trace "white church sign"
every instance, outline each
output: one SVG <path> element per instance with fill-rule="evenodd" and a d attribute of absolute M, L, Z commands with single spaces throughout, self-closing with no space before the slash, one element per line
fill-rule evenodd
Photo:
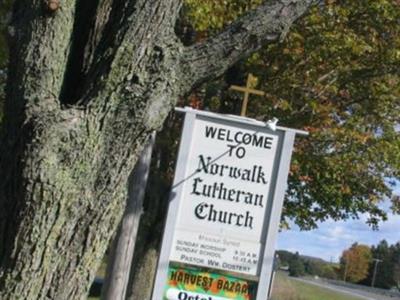
<path fill-rule="evenodd" d="M 279 127 L 274 131 L 270 129 L 262 122 L 247 118 L 223 115 L 186 108 L 177 110 L 186 114 L 168 215 L 153 293 L 152 300 L 221 300 L 225 299 L 252 300 L 266 300 L 271 279 L 274 251 L 295 134 L 307 134 L 303 131 Z"/>

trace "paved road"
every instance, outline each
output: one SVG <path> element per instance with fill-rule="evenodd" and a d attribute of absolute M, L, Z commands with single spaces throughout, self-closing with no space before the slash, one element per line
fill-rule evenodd
<path fill-rule="evenodd" d="M 358 297 L 359 299 L 370 300 L 396 300 L 400 299 L 399 297 L 389 297 L 381 295 L 370 293 L 366 291 L 361 290 L 353 289 L 346 287 L 338 286 L 334 285 L 321 281 L 310 280 L 302 278 L 297 278 L 291 277 L 291 279 L 297 280 L 305 283 L 312 284 L 316 286 L 332 290 L 355 297 Z"/>

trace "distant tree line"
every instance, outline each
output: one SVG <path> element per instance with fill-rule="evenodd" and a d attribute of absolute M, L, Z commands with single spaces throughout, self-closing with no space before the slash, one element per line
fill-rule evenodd
<path fill-rule="evenodd" d="M 338 279 L 339 272 L 339 268 L 338 264 L 330 263 L 318 258 L 305 256 L 300 255 L 297 251 L 295 254 L 288 251 L 282 250 L 277 251 L 278 259 L 278 267 L 281 269 L 288 270 L 290 276 L 298 277 L 307 275 L 316 276 L 329 279 Z"/>
<path fill-rule="evenodd" d="M 365 245 L 353 244 L 350 248 L 343 251 L 340 261 L 340 270 L 341 278 L 347 281 L 387 289 L 396 288 L 400 290 L 400 241 L 390 246 L 386 240 L 382 240 L 378 245 L 370 247 Z"/>
<path fill-rule="evenodd" d="M 338 280 L 343 280 L 349 282 L 386 289 L 396 288 L 400 290 L 400 241 L 390 246 L 386 240 L 383 240 L 376 245 L 370 246 L 355 243 L 343 251 L 339 263 L 330 263 L 318 258 L 300 255 L 298 252 L 292 253 L 288 251 L 282 250 L 277 251 L 278 259 L 278 267 L 288 271 L 290 276 L 317 276 L 323 278 Z"/>

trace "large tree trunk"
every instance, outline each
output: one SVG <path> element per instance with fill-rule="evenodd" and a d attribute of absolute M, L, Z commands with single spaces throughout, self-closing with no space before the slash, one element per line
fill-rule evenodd
<path fill-rule="evenodd" d="M 194 86 L 209 78 L 221 75 L 228 66 L 259 48 L 264 44 L 279 39 L 293 21 L 306 11 L 312 0 L 280 0 L 270 1 L 228 28 L 218 36 L 199 45 L 184 48 L 173 31 L 180 5 L 179 1 L 169 0 L 104 0 L 94 1 L 76 0 L 52 1 L 36 0 L 17 0 L 12 22 L 11 59 L 0 153 L 0 255 L 1 259 L 0 280 L 0 299 L 84 299 L 95 272 L 123 212 L 127 193 L 127 179 L 150 132 L 159 128 L 178 97 L 184 95 Z"/>

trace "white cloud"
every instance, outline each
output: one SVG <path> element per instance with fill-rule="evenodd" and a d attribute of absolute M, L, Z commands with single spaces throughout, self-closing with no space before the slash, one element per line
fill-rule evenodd
<path fill-rule="evenodd" d="M 292 252 L 298 251 L 301 254 L 319 257 L 329 261 L 332 257 L 337 262 L 343 250 L 348 248 L 354 243 L 365 244 L 370 246 L 378 244 L 381 240 L 386 239 L 390 245 L 400 241 L 400 216 L 388 213 L 388 221 L 380 223 L 379 230 L 374 230 L 364 222 L 369 218 L 364 215 L 358 220 L 343 221 L 335 222 L 332 219 L 320 224 L 318 229 L 310 231 L 301 231 L 294 225 L 292 230 L 281 232 L 278 237 L 278 249 L 285 249 Z"/>

